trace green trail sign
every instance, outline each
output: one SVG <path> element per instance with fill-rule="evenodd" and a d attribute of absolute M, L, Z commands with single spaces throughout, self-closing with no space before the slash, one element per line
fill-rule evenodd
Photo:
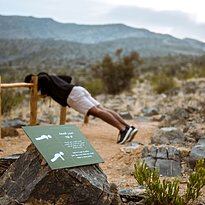
<path fill-rule="evenodd" d="M 78 128 L 74 125 L 70 124 L 71 125 L 65 125 L 43 126 L 24 126 L 23 129 L 28 136 L 47 162 L 51 169 L 56 169 L 74 167 L 92 164 L 95 164 L 104 162 L 103 160 L 88 141 L 83 135 Z"/>

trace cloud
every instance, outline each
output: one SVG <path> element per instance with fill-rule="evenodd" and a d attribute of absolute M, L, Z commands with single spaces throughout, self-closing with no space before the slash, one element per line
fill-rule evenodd
<path fill-rule="evenodd" d="M 112 19 L 112 22 L 121 22 L 137 28 L 141 27 L 142 28 L 146 28 L 152 31 L 166 33 L 168 33 L 177 37 L 184 38 L 184 37 L 197 38 L 203 40 L 205 43 L 205 35 L 204 37 L 205 29 L 205 23 L 198 23 L 193 15 L 192 16 L 184 12 L 178 11 L 158 11 L 150 9 L 130 6 L 121 6 L 115 8 L 108 12 L 102 18 L 107 20 Z"/>
<path fill-rule="evenodd" d="M 73 1 L 61 0 L 20 0 L 16 1 L 8 0 L 1 0 L 0 14 L 7 15 L 20 15 L 24 16 L 45 17 L 52 18 L 58 21 L 68 23 L 72 22 L 77 23 L 81 23 L 88 24 L 93 22 L 99 14 L 102 14 L 102 11 L 108 9 L 107 4 L 101 3 L 94 0 L 77 0 Z"/>

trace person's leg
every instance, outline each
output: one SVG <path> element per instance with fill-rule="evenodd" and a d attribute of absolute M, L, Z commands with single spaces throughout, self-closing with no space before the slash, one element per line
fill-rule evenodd
<path fill-rule="evenodd" d="M 91 115 L 99 118 L 109 124 L 115 127 L 119 130 L 119 133 L 117 141 L 118 144 L 124 144 L 130 137 L 131 131 L 132 133 L 132 128 L 129 126 L 127 126 L 123 123 L 122 123 L 109 112 L 107 110 L 103 109 L 102 108 L 98 106 L 95 106 L 88 110 L 88 115 Z"/>
<path fill-rule="evenodd" d="M 106 109 L 108 108 L 104 108 L 100 107 L 110 113 L 120 122 L 127 127 L 131 126 L 124 121 L 124 120 L 119 114 L 112 110 Z"/>
<path fill-rule="evenodd" d="M 127 127 L 131 127 L 132 130 L 131 131 L 129 136 L 127 140 L 127 142 L 131 142 L 134 138 L 134 137 L 138 131 L 138 130 L 135 126 L 131 126 L 127 124 L 121 116 L 117 113 L 111 110 L 107 109 L 106 110 L 112 114 L 115 118 Z"/>
<path fill-rule="evenodd" d="M 125 124 L 120 121 L 112 114 L 106 110 L 101 108 L 102 107 L 96 106 L 94 107 L 93 107 L 88 111 L 88 115 L 93 115 L 91 116 L 97 117 L 109 124 L 115 127 L 119 130 L 121 131 L 125 130 L 126 126 Z"/>
<path fill-rule="evenodd" d="M 125 122 L 123 118 L 117 113 L 115 111 L 109 110 L 110 109 L 100 107 L 100 108 L 105 110 L 113 115 L 113 117 L 124 125 L 128 128 L 128 127 L 131 128 L 131 131 L 128 138 L 127 137 L 127 142 L 131 142 L 134 138 L 134 137 L 138 131 L 138 130 L 136 127 L 132 126 L 131 126 Z"/>
<path fill-rule="evenodd" d="M 77 86 L 75 87 L 74 87 L 67 99 L 68 105 L 77 111 L 85 115 L 92 115 L 99 118 L 118 129 L 120 131 L 118 137 L 117 143 L 122 144 L 126 142 L 130 137 L 130 135 L 133 129 L 129 126 L 122 120 L 120 116 L 117 116 L 117 112 L 115 115 L 114 111 L 107 111 L 107 110 L 100 107 L 100 103 L 93 98 L 88 91 L 81 87 Z"/>

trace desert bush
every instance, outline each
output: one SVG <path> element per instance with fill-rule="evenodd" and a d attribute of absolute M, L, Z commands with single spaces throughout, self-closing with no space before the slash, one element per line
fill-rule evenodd
<path fill-rule="evenodd" d="M 11 110 L 16 108 L 21 102 L 22 104 L 23 98 L 23 97 L 21 93 L 15 90 L 3 89 L 1 91 L 1 111 L 4 116 L 5 114 L 5 116 L 10 114 Z"/>
<path fill-rule="evenodd" d="M 176 77 L 179 79 L 185 80 L 195 78 L 201 77 L 201 71 L 200 67 L 199 67 L 195 65 L 190 64 L 186 65 L 186 67 L 180 67 L 182 68 L 178 71 L 178 75 Z"/>
<path fill-rule="evenodd" d="M 173 181 L 169 181 L 166 179 L 160 180 L 159 174 L 157 168 L 153 171 L 146 165 L 144 161 L 143 162 L 139 162 L 139 161 L 134 165 L 135 169 L 135 178 L 138 184 L 144 186 L 146 190 L 147 194 L 144 200 L 145 204 L 160 205 L 185 205 L 189 204 L 195 200 L 199 197 L 201 193 L 201 189 L 205 186 L 205 175 L 204 160 L 199 160 L 196 165 L 195 169 L 194 170 L 189 176 L 187 184 L 187 187 L 184 195 L 180 195 L 179 192 L 179 186 L 180 182 L 176 177 Z"/>
<path fill-rule="evenodd" d="M 205 77 L 205 66 L 203 67 L 201 67 L 199 68 L 198 77 Z"/>
<path fill-rule="evenodd" d="M 86 82 L 84 86 L 85 86 L 87 90 L 89 90 L 90 93 L 94 96 L 98 95 L 102 93 L 103 93 L 103 84 L 101 79 L 97 78 L 98 79 L 93 79 Z"/>
<path fill-rule="evenodd" d="M 173 77 L 173 76 L 168 75 L 165 73 L 162 72 L 156 75 L 151 75 L 153 76 L 149 78 L 150 82 L 153 87 L 154 91 L 155 91 L 159 94 L 163 93 L 173 88 L 177 87 L 177 84 L 174 78 Z"/>
<path fill-rule="evenodd" d="M 139 56 L 140 55 L 136 52 L 132 52 L 127 55 L 122 56 L 122 49 L 117 49 L 113 58 L 109 55 L 105 56 L 102 61 L 93 66 L 92 72 L 93 71 L 95 77 L 102 79 L 103 85 L 105 89 L 105 91 L 109 94 L 117 94 L 125 90 L 129 90 L 129 89 L 131 85 L 131 81 L 134 76 L 134 73 L 135 69 L 138 64 L 142 63 L 142 61 Z"/>

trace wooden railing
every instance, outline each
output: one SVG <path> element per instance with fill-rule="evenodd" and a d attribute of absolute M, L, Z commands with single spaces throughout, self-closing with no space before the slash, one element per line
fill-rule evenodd
<path fill-rule="evenodd" d="M 42 96 L 38 94 L 38 78 L 37 76 L 33 76 L 32 79 L 32 83 L 1 83 L 1 77 L 0 80 L 0 111 L 1 109 L 1 89 L 7 88 L 11 88 L 26 87 L 30 88 L 30 125 L 36 125 L 37 119 L 37 103 L 38 99 L 42 97 Z M 65 124 L 66 120 L 66 107 L 61 106 L 60 115 L 60 124 Z M 1 117 L 1 112 L 0 114 L 0 119 Z M 1 121 L 0 123 L 0 128 L 1 126 Z"/>

